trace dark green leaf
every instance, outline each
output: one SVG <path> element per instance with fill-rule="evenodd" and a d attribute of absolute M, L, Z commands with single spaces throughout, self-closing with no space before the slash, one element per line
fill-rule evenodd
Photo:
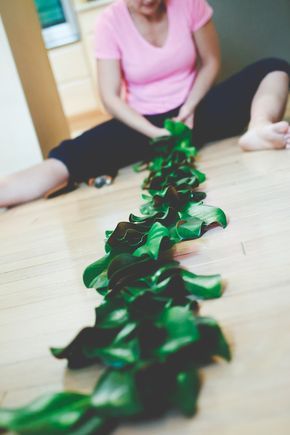
<path fill-rule="evenodd" d="M 187 291 L 196 297 L 200 299 L 206 299 L 219 298 L 222 294 L 222 290 L 221 275 L 207 275 L 209 276 L 196 275 L 190 272 L 183 269 L 181 273 L 182 279 L 183 277 L 185 287 Z"/>
<path fill-rule="evenodd" d="M 213 318 L 207 317 L 197 317 L 197 323 L 201 336 L 201 340 L 204 344 L 204 346 L 207 346 L 211 356 L 219 356 L 230 362 L 231 357 L 231 353 L 230 348 L 224 336 L 220 327 L 217 322 Z"/>
<path fill-rule="evenodd" d="M 90 283 L 89 288 L 95 288 L 100 294 L 104 295 L 107 293 L 108 289 L 108 285 L 109 283 L 107 275 L 107 269 L 93 279 Z"/>
<path fill-rule="evenodd" d="M 124 286 L 130 285 L 137 279 L 145 275 L 145 276 L 153 272 L 155 272 L 158 267 L 162 265 L 162 262 L 157 262 L 153 260 L 149 257 L 144 257 L 140 258 L 129 254 L 120 254 L 113 259 L 108 268 L 108 274 L 110 286 L 115 289 L 118 289 Z"/>
<path fill-rule="evenodd" d="M 75 393 L 65 393 L 51 394 L 45 395 L 33 402 L 28 406 L 12 410 L 4 409 L 0 409 L 0 428 L 7 429 L 25 434 L 32 434 L 51 435 L 61 433 L 69 433 L 85 414 L 90 406 L 90 400 L 89 396 Z M 98 417 L 98 426 L 102 425 L 103 420 Z"/>
<path fill-rule="evenodd" d="M 78 368 L 85 367 L 99 361 L 99 358 L 95 358 L 92 350 L 108 346 L 114 339 L 118 329 L 103 329 L 95 327 L 87 327 L 80 331 L 78 335 L 64 348 L 52 348 L 51 351 L 54 356 L 59 359 L 67 359 L 69 368 L 75 369 Z"/>
<path fill-rule="evenodd" d="M 96 283 L 96 278 L 106 270 L 111 260 L 111 256 L 108 254 L 98 260 L 87 267 L 84 272 L 83 277 L 84 284 L 89 288 L 93 288 L 95 283 Z"/>
<path fill-rule="evenodd" d="M 201 203 L 199 204 L 192 204 L 188 205 L 183 209 L 181 213 L 183 218 L 185 219 L 190 216 L 201 219 L 205 225 L 210 225 L 214 223 L 218 223 L 220 225 L 225 228 L 227 225 L 226 217 L 224 213 L 221 209 L 214 207 L 205 205 Z"/>
<path fill-rule="evenodd" d="M 147 236 L 146 242 L 140 247 L 136 249 L 133 253 L 134 256 L 148 255 L 153 258 L 157 259 L 159 255 L 160 248 L 162 241 L 167 241 L 167 247 L 169 247 L 169 234 L 170 236 L 169 230 L 160 223 L 156 222 L 151 228 Z"/>
<path fill-rule="evenodd" d="M 159 328 L 163 328 L 166 332 L 166 339 L 164 343 L 156 352 L 158 355 L 163 356 L 173 353 L 185 346 L 198 340 L 199 338 L 199 332 L 197 327 L 195 318 L 188 307 L 182 307 L 177 306 L 165 309 L 156 323 Z"/>
<path fill-rule="evenodd" d="M 172 236 L 173 238 L 176 242 L 184 240 L 189 240 L 198 238 L 201 236 L 202 228 L 204 222 L 200 219 L 196 217 L 191 217 L 184 220 L 182 220 L 178 221 L 176 226 L 172 232 Z"/>
<path fill-rule="evenodd" d="M 134 371 L 119 371 L 107 370 L 101 377 L 91 397 L 91 403 L 93 407 L 95 407 L 100 415 L 108 417 L 118 417 L 116 418 L 124 417 L 135 416 L 141 413 L 143 409 L 142 405 L 139 399 L 139 395 L 136 386 Z"/>
<path fill-rule="evenodd" d="M 131 252 L 143 243 L 146 237 L 148 230 L 146 226 L 138 223 L 124 222 L 120 222 L 115 229 L 109 238 L 106 243 L 106 252 L 111 252 L 111 254 L 116 255 L 119 253 L 123 253 Z"/>
<path fill-rule="evenodd" d="M 113 300 L 108 300 L 95 309 L 96 315 L 96 319 L 95 326 L 102 328 L 115 328 L 124 325 L 128 320 L 128 312 L 126 307 L 118 298 Z"/>
<path fill-rule="evenodd" d="M 164 123 L 164 127 L 173 135 L 178 136 L 185 135 L 183 134 L 191 135 L 191 130 L 184 124 L 180 122 L 176 122 L 171 119 L 167 119 Z"/>
<path fill-rule="evenodd" d="M 197 401 L 200 387 L 200 383 L 198 373 L 196 367 L 192 367 L 184 371 L 180 371 L 176 377 L 176 382 L 175 389 L 172 393 L 171 399 L 173 404 L 179 409 L 180 409 L 183 414 L 187 416 L 191 416 L 195 414 L 197 405 Z"/>
<path fill-rule="evenodd" d="M 109 346 L 105 347 L 101 347 L 97 346 L 91 349 L 87 352 L 92 359 L 99 357 L 103 363 L 109 366 L 117 368 L 121 368 L 132 364 L 138 362 L 140 357 L 139 344 L 137 340 L 134 336 L 134 331 L 136 328 L 136 324 L 132 322 L 127 324 L 116 336 Z"/>
<path fill-rule="evenodd" d="M 104 364 L 110 367 L 121 368 L 129 366 L 138 362 L 140 358 L 140 353 L 138 340 L 135 338 L 128 341 L 119 342 L 117 341 L 113 342 L 109 347 L 95 349 L 92 353 L 92 355 L 100 358 Z"/>

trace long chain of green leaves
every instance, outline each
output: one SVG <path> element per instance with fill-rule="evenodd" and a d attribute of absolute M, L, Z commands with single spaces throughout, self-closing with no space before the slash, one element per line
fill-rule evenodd
<path fill-rule="evenodd" d="M 119 421 L 161 415 L 171 408 L 176 408 L 189 417 L 195 413 L 200 384 L 198 369 L 212 361 L 214 355 L 230 360 L 229 347 L 217 322 L 211 318 L 200 316 L 197 299 L 220 298 L 222 291 L 221 277 L 217 275 L 207 276 L 198 276 L 180 267 L 179 263 L 171 258 L 169 249 L 179 241 L 197 239 L 213 225 L 226 226 L 226 218 L 222 210 L 202 204 L 206 194 L 195 189 L 205 180 L 205 176 L 194 167 L 196 149 L 192 146 L 190 130 L 182 124 L 167 120 L 165 126 L 172 136 L 157 139 L 154 144 L 154 156 L 150 162 L 144 162 L 135 169 L 146 168 L 150 172 L 142 186 L 149 192 L 142 198 L 146 201 L 141 207 L 142 217 L 130 215 L 128 222 L 120 222 L 114 230 L 106 233 L 105 255 L 86 269 L 84 273 L 84 282 L 87 287 L 96 289 L 103 297 L 103 303 L 96 308 L 96 318 L 94 326 L 84 328 L 66 348 L 51 350 L 55 358 L 67 358 L 69 368 L 76 369 L 98 363 L 106 367 L 92 393 L 88 395 L 65 392 L 44 396 L 25 407 L 16 410 L 0 409 L 0 428 L 27 434 L 49 434 L 66 433 L 77 435 L 108 433 Z"/>

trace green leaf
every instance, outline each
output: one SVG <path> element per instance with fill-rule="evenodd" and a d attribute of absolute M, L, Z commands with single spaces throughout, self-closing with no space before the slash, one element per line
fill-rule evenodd
<path fill-rule="evenodd" d="M 136 265 L 140 260 L 135 257 L 131 254 L 127 253 L 122 253 L 124 254 L 120 254 L 113 258 L 108 268 L 108 277 L 110 281 L 113 279 L 116 274 L 119 274 L 126 270 L 136 266 Z"/>
<path fill-rule="evenodd" d="M 210 225 L 214 223 L 218 223 L 220 225 L 224 228 L 227 226 L 227 222 L 226 217 L 223 211 L 219 208 L 202 204 L 202 203 L 198 204 L 190 204 L 185 207 L 181 212 L 182 218 L 187 219 L 188 216 L 190 216 L 201 219 L 205 225 Z"/>
<path fill-rule="evenodd" d="M 107 268 L 111 260 L 111 256 L 107 253 L 106 255 L 90 265 L 85 269 L 83 276 L 83 280 L 85 285 L 89 288 L 93 288 L 96 282 L 97 277 L 103 273 Z"/>
<path fill-rule="evenodd" d="M 89 396 L 81 394 L 64 392 L 56 394 L 48 394 L 34 401 L 29 405 L 24 407 L 12 410 L 6 409 L 0 409 L 0 428 L 14 431 L 25 434 L 39 434 L 44 435 L 62 433 L 70 433 L 74 426 L 77 425 L 90 407 L 90 401 Z M 104 419 L 98 418 L 98 426 L 102 425 Z"/>
<path fill-rule="evenodd" d="M 193 188 L 199 186 L 200 182 L 205 181 L 205 175 L 198 171 L 194 168 L 187 166 L 183 165 L 183 166 L 176 165 L 176 167 L 170 166 L 168 165 L 155 172 L 151 172 L 148 177 L 144 181 L 143 188 L 148 189 L 150 191 L 159 191 L 166 188 L 169 185 L 174 187 L 184 185 L 185 188 Z"/>
<path fill-rule="evenodd" d="M 193 174 L 197 177 L 200 184 L 204 182 L 206 179 L 206 175 L 200 171 L 195 168 L 192 168 L 192 170 Z"/>
<path fill-rule="evenodd" d="M 133 300 L 128 308 L 129 309 L 131 318 L 140 325 L 142 323 L 146 320 L 152 323 L 154 319 L 163 311 L 164 307 L 168 305 L 169 301 L 168 298 L 159 297 L 154 295 L 153 292 L 148 291 Z"/>
<path fill-rule="evenodd" d="M 155 272 L 158 267 L 164 263 L 157 261 L 152 260 L 149 256 L 140 258 L 129 254 L 120 254 L 113 259 L 110 264 L 108 268 L 108 275 L 109 279 L 110 287 L 116 290 L 128 285 L 130 285 L 138 279 L 143 276 Z"/>
<path fill-rule="evenodd" d="M 111 235 L 113 232 L 112 230 L 106 230 L 105 233 L 105 239 L 108 239 Z"/>
<path fill-rule="evenodd" d="M 164 161 L 163 157 L 159 156 L 155 156 L 151 161 L 148 166 L 148 169 L 151 171 L 157 171 L 161 169 L 164 163 Z"/>
<path fill-rule="evenodd" d="M 112 343 L 109 347 L 95 349 L 92 353 L 93 356 L 97 356 L 108 366 L 116 368 L 121 368 L 129 366 L 138 362 L 140 358 L 140 353 L 138 340 L 135 338 L 128 341 L 123 340 L 122 342 L 117 340 Z"/>
<path fill-rule="evenodd" d="M 192 192 L 190 188 L 184 190 L 172 186 L 168 186 L 162 191 L 158 195 L 154 195 L 154 207 L 159 210 L 162 206 L 168 208 L 168 206 L 174 209 L 179 210 L 183 208 L 185 204 L 189 202 L 190 200 L 194 200 L 196 193 L 200 197 L 200 192 Z"/>
<path fill-rule="evenodd" d="M 166 338 L 164 344 L 160 348 L 156 350 L 156 355 L 165 356 L 174 353 L 181 348 L 198 340 L 200 335 L 196 323 L 195 318 L 190 310 L 186 307 L 175 306 L 175 307 L 165 309 L 156 323 L 157 326 L 164 329 L 166 333 Z"/>
<path fill-rule="evenodd" d="M 124 252 L 129 252 L 133 250 L 142 243 L 146 236 L 147 231 L 147 227 L 143 225 L 138 223 L 124 222 L 120 222 L 115 229 L 109 238 L 106 243 L 106 251 L 110 252 L 113 248 L 114 252 L 117 250 Z"/>
<path fill-rule="evenodd" d="M 149 199 L 150 201 L 152 199 L 150 195 L 143 193 L 141 196 L 144 201 L 145 199 L 145 201 Z"/>
<path fill-rule="evenodd" d="M 51 348 L 51 352 L 57 359 L 67 359 L 69 368 L 73 369 L 85 367 L 100 360 L 94 356 L 93 350 L 96 349 L 108 346 L 112 343 L 119 329 L 103 329 L 96 327 L 86 327 L 80 331 L 74 339 L 64 348 Z"/>
<path fill-rule="evenodd" d="M 101 377 L 91 397 L 91 405 L 96 408 L 99 414 L 106 417 L 126 417 L 139 415 L 142 411 L 143 407 L 139 399 L 139 395 L 136 387 L 134 371 L 125 371 L 107 370 Z"/>
<path fill-rule="evenodd" d="M 132 222 L 138 222 L 149 227 L 151 227 L 155 222 L 159 222 L 163 224 L 161 225 L 168 226 L 173 225 L 179 218 L 179 216 L 177 212 L 168 206 L 167 209 L 163 211 L 154 212 L 152 215 L 139 217 L 132 214 L 130 214 L 129 219 Z"/>
<path fill-rule="evenodd" d="M 140 247 L 136 249 L 133 253 L 134 256 L 148 255 L 153 258 L 157 259 L 159 255 L 160 248 L 162 241 L 167 240 L 167 245 L 169 248 L 169 238 L 170 234 L 168 229 L 158 222 L 153 224 L 147 236 L 146 242 Z"/>
<path fill-rule="evenodd" d="M 171 400 L 174 405 L 186 416 L 191 416 L 196 413 L 197 403 L 200 387 L 200 382 L 198 374 L 196 367 L 192 367 L 184 371 L 180 371 L 176 377 L 176 382 L 175 389 L 172 393 Z"/>
<path fill-rule="evenodd" d="M 139 287 L 138 284 L 134 284 L 134 286 L 132 286 L 126 285 L 126 286 L 122 288 L 122 296 L 125 301 L 130 304 L 137 298 L 147 293 L 148 291 L 148 286 L 147 288 L 141 285 L 143 284 L 141 282 Z"/>
<path fill-rule="evenodd" d="M 176 301 L 177 297 L 181 295 L 184 290 L 186 296 L 193 296 L 199 299 L 208 299 L 217 298 L 222 295 L 222 284 L 220 275 L 211 275 L 205 276 L 201 275 L 197 275 L 189 271 L 179 267 L 177 262 L 171 262 L 162 267 L 149 277 L 143 278 L 146 280 L 148 289 L 155 293 L 161 293 L 166 292 L 171 289 L 170 297 Z"/>
<path fill-rule="evenodd" d="M 190 217 L 183 221 L 182 220 L 178 221 L 176 227 L 174 228 L 172 232 L 172 236 L 176 242 L 184 240 L 190 240 L 198 238 L 201 236 L 202 228 L 204 222 L 200 219 L 196 217 Z"/>
<path fill-rule="evenodd" d="M 109 283 L 107 275 L 107 269 L 104 270 L 104 271 L 93 279 L 92 279 L 90 283 L 89 288 L 95 288 L 100 294 L 105 295 L 108 291 L 108 285 Z"/>
<path fill-rule="evenodd" d="M 103 435 L 113 428 L 114 423 L 112 420 L 108 421 L 105 420 L 96 414 L 95 410 L 90 409 L 80 420 L 75 426 L 68 431 L 68 435 Z M 60 432 L 63 433 L 65 432 Z"/>
<path fill-rule="evenodd" d="M 166 119 L 164 123 L 164 126 L 172 135 L 179 136 L 186 134 L 190 134 L 191 136 L 191 130 L 184 124 L 180 122 L 173 121 L 172 119 Z"/>
<path fill-rule="evenodd" d="M 199 316 L 201 317 L 197 317 L 197 324 L 200 334 L 201 338 L 200 351 L 200 355 L 206 360 L 210 359 L 213 356 L 219 356 L 227 361 L 231 361 L 231 353 L 229 345 L 226 340 L 218 323 L 213 319 L 209 317 L 203 317 Z"/>
<path fill-rule="evenodd" d="M 153 215 L 151 214 L 156 213 L 156 209 L 155 209 L 153 200 L 150 200 L 140 206 L 140 212 L 145 215 L 148 216 Z"/>
<path fill-rule="evenodd" d="M 95 312 L 96 314 L 96 319 L 95 326 L 102 328 L 116 328 L 125 324 L 128 320 L 128 312 L 126 307 L 123 302 L 117 299 L 110 299 L 96 308 Z"/>
<path fill-rule="evenodd" d="M 111 342 L 109 346 L 103 347 L 98 347 L 92 348 L 87 352 L 91 358 L 100 358 L 105 365 L 117 368 L 121 368 L 138 362 L 140 355 L 139 344 L 137 340 L 134 336 L 134 331 L 136 328 L 136 324 L 132 322 L 124 326 L 122 330 L 118 333 L 115 339 Z"/>
<path fill-rule="evenodd" d="M 199 299 L 210 299 L 217 298 L 221 297 L 222 293 L 222 289 L 221 276 L 217 274 L 218 275 L 207 275 L 209 276 L 196 275 L 188 271 L 183 269 L 181 272 L 182 279 L 183 277 L 185 287 L 188 292 L 193 295 Z"/>

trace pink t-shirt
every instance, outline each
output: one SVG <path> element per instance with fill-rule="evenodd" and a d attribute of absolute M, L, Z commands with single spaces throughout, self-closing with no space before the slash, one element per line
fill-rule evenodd
<path fill-rule="evenodd" d="M 127 8 L 125 0 L 116 0 L 102 13 L 97 22 L 96 28 L 95 57 L 101 59 L 120 59 L 123 78 L 126 88 L 126 99 L 128 104 L 141 114 L 156 114 L 166 112 L 182 104 L 185 100 L 194 82 L 196 74 L 196 49 L 193 41 L 192 34 L 208 22 L 212 15 L 212 9 L 205 0 L 167 0 L 168 26 L 168 34 L 165 44 L 161 47 L 152 46 L 138 31 Z"/>

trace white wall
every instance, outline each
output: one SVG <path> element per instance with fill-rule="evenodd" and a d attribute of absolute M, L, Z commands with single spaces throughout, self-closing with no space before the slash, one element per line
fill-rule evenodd
<path fill-rule="evenodd" d="M 42 157 L 38 141 L 31 118 L 13 58 L 3 24 L 0 15 L 0 176 L 25 168 L 42 160 Z"/>

